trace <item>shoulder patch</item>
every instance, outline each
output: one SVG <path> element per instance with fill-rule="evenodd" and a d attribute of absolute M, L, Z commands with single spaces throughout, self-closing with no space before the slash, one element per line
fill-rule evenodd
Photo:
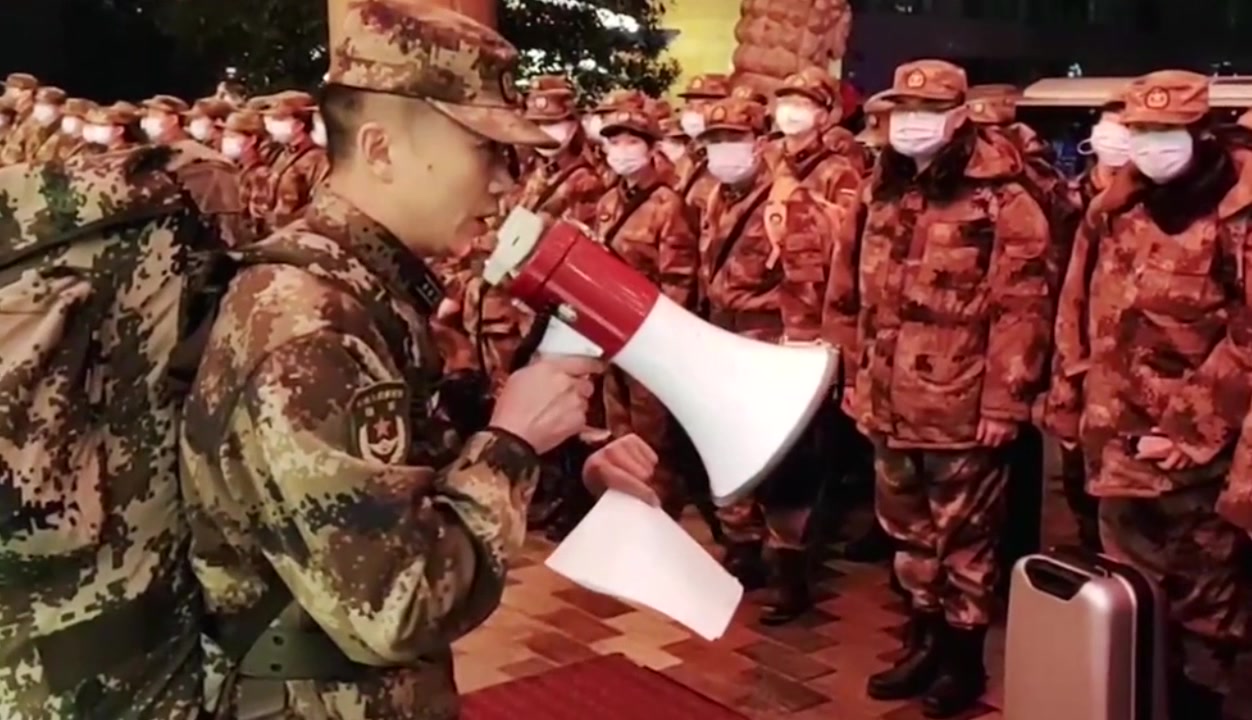
<path fill-rule="evenodd" d="M 409 395 L 407 385 L 398 381 L 387 381 L 370 385 L 355 392 L 349 404 L 349 412 L 352 437 L 351 442 L 356 455 L 365 460 L 385 464 L 401 464 L 406 460 L 412 437 L 409 414 Z"/>

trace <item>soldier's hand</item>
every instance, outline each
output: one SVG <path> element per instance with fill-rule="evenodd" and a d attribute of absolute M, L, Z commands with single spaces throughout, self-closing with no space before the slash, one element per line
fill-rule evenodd
<path fill-rule="evenodd" d="M 976 442 L 985 447 L 1000 447 L 1011 441 L 1018 435 L 1018 423 L 1010 422 L 985 419 L 979 421 L 976 436 Z"/>
<path fill-rule="evenodd" d="M 1172 471 L 1185 469 L 1194 465 L 1194 462 L 1169 439 L 1158 435 L 1150 435 L 1139 438 L 1136 455 L 1137 459 L 1149 461 L 1155 461 L 1160 468 L 1166 471 Z"/>
<path fill-rule="evenodd" d="M 853 386 L 847 386 L 842 389 L 842 394 L 840 402 L 840 409 L 848 418 L 853 418 L 853 407 L 855 398 Z"/>
<path fill-rule="evenodd" d="M 636 435 L 632 434 L 615 440 L 589 457 L 583 468 L 583 482 L 592 494 L 598 496 L 607 490 L 616 490 L 637 498 L 655 507 L 660 507 L 660 500 L 648 483 L 655 471 L 659 457 L 648 444 Z"/>
<path fill-rule="evenodd" d="M 504 385 L 496 402 L 490 426 L 509 432 L 526 441 L 540 454 L 548 452 L 585 428 L 588 403 L 594 391 L 594 385 L 590 378 L 598 366 L 598 361 L 584 358 L 565 357 L 540 360 L 510 376 Z"/>
<path fill-rule="evenodd" d="M 455 317 L 461 310 L 460 304 L 456 301 L 446 297 L 440 303 L 436 312 L 436 318 L 445 321 Z"/>

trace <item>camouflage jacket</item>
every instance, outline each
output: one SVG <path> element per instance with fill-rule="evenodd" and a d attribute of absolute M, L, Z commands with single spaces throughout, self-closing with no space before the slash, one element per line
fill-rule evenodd
<path fill-rule="evenodd" d="M 322 192 L 299 221 L 240 253 L 245 264 L 224 300 L 188 404 L 182 437 L 183 485 L 193 536 L 192 561 L 211 612 L 226 623 L 255 604 L 271 583 L 284 583 L 304 613 L 352 660 L 370 667 L 358 682 L 292 681 L 286 686 L 297 715 L 363 720 L 400 718 L 443 719 L 456 717 L 457 705 L 449 643 L 482 622 L 496 608 L 503 591 L 507 559 L 523 542 L 526 509 L 540 467 L 532 448 L 496 430 L 478 433 L 460 446 L 433 405 L 439 369 L 424 315 L 440 300 L 418 289 L 416 260 L 394 236 L 332 193 Z"/>
<path fill-rule="evenodd" d="M 822 134 L 823 143 L 836 154 L 845 160 L 859 176 L 864 177 L 871 168 L 868 154 L 864 146 L 859 143 L 850 131 L 839 125 L 833 125 Z"/>
<path fill-rule="evenodd" d="M 258 238 L 264 237 L 270 233 L 271 196 L 273 183 L 271 167 L 259 158 L 242 166 L 240 174 L 240 186 L 241 202 L 247 211 L 247 215 Z"/>
<path fill-rule="evenodd" d="M 40 133 L 43 129 L 29 113 L 24 118 L 16 122 L 6 136 L 2 147 L 0 147 L 0 166 L 18 164 L 28 161 L 27 146 L 33 137 Z"/>
<path fill-rule="evenodd" d="M 887 149 L 880 158 L 869 187 L 866 225 L 859 250 L 859 360 L 849 371 L 856 371 L 854 415 L 869 431 L 883 435 L 893 447 L 959 449 L 973 448 L 980 419 L 1026 422 L 1045 375 L 1053 319 L 1051 237 L 1045 213 L 1018 180 L 1022 161 L 1009 145 L 987 143 L 967 127 L 918 175 L 913 162 Z"/>
<path fill-rule="evenodd" d="M 0 382 L 5 399 L 0 466 L 0 717 L 29 720 L 88 718 L 172 720 L 197 717 L 203 692 L 200 595 L 187 557 L 189 534 L 178 491 L 177 422 L 183 402 L 173 369 L 194 372 L 195 352 L 179 355 L 174 348 L 190 335 L 193 301 L 205 287 L 202 258 L 219 251 L 236 214 L 232 168 L 201 149 L 179 146 L 84 158 L 71 167 L 59 163 L 9 168 L 0 177 L 0 252 L 4 268 L 0 281 L 0 335 L 6 347 Z M 58 237 L 67 242 L 19 260 L 11 255 Z"/>
<path fill-rule="evenodd" d="M 597 202 L 606 189 L 606 185 L 592 164 L 576 148 L 563 150 L 551 159 L 539 157 L 530 172 L 521 183 L 519 190 L 507 209 L 517 206 L 528 208 L 550 219 L 568 218 L 587 225 L 592 223 Z"/>
<path fill-rule="evenodd" d="M 1252 153 L 1229 151 L 1208 142 L 1197 146 L 1196 173 L 1179 180 L 1191 186 L 1154 188 L 1134 171 L 1119 173 L 1112 186 L 1094 200 L 1079 231 L 1061 294 L 1056 329 L 1057 360 L 1044 425 L 1061 438 L 1080 441 L 1088 461 L 1088 489 L 1097 496 L 1152 496 L 1227 475 L 1230 451 L 1246 415 L 1252 393 L 1252 347 L 1246 271 L 1252 256 L 1248 222 L 1252 207 Z M 1166 435 L 1194 461 L 1194 467 L 1170 473 L 1136 457 L 1138 438 L 1155 433 Z"/>
<path fill-rule="evenodd" d="M 824 289 L 825 252 L 829 245 L 830 226 L 824 203 L 800 186 L 767 202 L 775 185 L 764 167 L 753 184 L 740 190 L 719 184 L 709 201 L 701 230 L 699 278 L 703 297 L 707 297 L 711 320 L 724 329 L 767 342 L 818 340 L 821 328 L 821 300 Z M 720 269 L 716 264 L 725 257 Z"/>
<path fill-rule="evenodd" d="M 1085 213 L 1094 199 L 1111 185 L 1115 177 L 1121 170 L 1108 167 L 1099 164 L 1095 164 L 1075 180 L 1073 190 Z"/>
<path fill-rule="evenodd" d="M 47 139 L 40 147 L 35 154 L 33 160 L 37 162 L 66 161 L 80 154 L 86 146 L 86 142 L 80 137 L 71 136 L 57 131 Z"/>
<path fill-rule="evenodd" d="M 861 177 L 848 162 L 846 158 L 824 145 L 821 137 L 813 133 L 806 138 L 797 138 L 795 144 L 789 145 L 785 137 L 777 141 L 776 151 L 777 155 L 776 173 L 785 172 L 800 180 L 804 186 L 812 191 L 819 197 L 830 202 L 852 207 L 856 205 L 861 184 Z"/>
<path fill-rule="evenodd" d="M 704 213 L 711 195 L 719 184 L 717 180 L 707 169 L 707 158 L 703 148 L 693 145 L 676 165 L 675 171 L 677 179 L 676 188 L 682 196 L 688 208 L 689 222 L 694 229 L 702 226 Z"/>
<path fill-rule="evenodd" d="M 274 164 L 270 173 L 271 191 L 271 207 L 267 220 L 270 230 L 275 231 L 296 220 L 301 216 L 305 207 L 311 202 L 315 191 L 328 175 L 329 166 L 325 150 L 307 139 L 298 145 L 287 147 Z"/>
<path fill-rule="evenodd" d="M 688 224 L 686 210 L 678 193 L 661 181 L 654 169 L 652 180 L 646 184 L 628 186 L 621 182 L 608 192 L 598 204 L 594 229 L 603 242 L 620 257 L 655 283 L 671 300 L 686 308 L 693 307 L 697 258 L 696 236 Z"/>

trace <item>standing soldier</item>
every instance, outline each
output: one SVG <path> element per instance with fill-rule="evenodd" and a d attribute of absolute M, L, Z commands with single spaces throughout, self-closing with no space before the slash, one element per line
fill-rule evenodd
<path fill-rule="evenodd" d="M 826 203 L 792 181 L 775 185 L 763 161 L 765 106 L 747 99 L 733 97 L 711 103 L 706 109 L 707 124 L 702 136 L 708 151 L 708 169 L 718 181 L 710 197 L 700 237 L 699 281 L 708 300 L 710 321 L 728 331 L 764 342 L 808 344 L 820 340 L 825 256 L 831 231 Z M 721 515 L 729 545 L 724 563 L 748 588 L 763 585 L 762 545 L 767 542 L 772 554 L 774 597 L 760 618 L 763 624 L 776 625 L 790 622 L 811 607 L 808 584 L 805 530 L 819 484 L 810 474 L 814 440 L 806 437 L 756 495 L 759 504 L 750 500 L 722 509 Z"/>
<path fill-rule="evenodd" d="M 14 164 L 34 161 L 43 145 L 58 132 L 65 102 L 67 99 L 65 91 L 55 87 L 41 87 L 36 91 L 34 104 L 26 122 L 21 125 L 13 138 L 5 145 L 3 157 L 0 157 L 0 164 Z"/>
<path fill-rule="evenodd" d="M 708 157 L 700 136 L 704 131 L 706 123 L 704 111 L 710 103 L 729 97 L 731 92 L 729 77 L 722 74 L 707 74 L 693 78 L 685 91 L 679 95 L 685 101 L 679 117 L 681 128 L 690 141 L 690 146 L 682 162 L 676 162 L 678 177 L 677 187 L 688 208 L 692 227 L 701 227 L 705 207 L 711 192 L 718 182 L 708 171 Z"/>
<path fill-rule="evenodd" d="M 223 127 L 235 107 L 228 102 L 217 98 L 210 97 L 197 100 L 186 114 L 187 133 L 194 139 L 209 148 L 220 152 Z"/>
<path fill-rule="evenodd" d="M 314 99 L 306 93 L 293 91 L 280 94 L 264 112 L 267 128 L 272 138 L 283 146 L 283 152 L 273 165 L 271 178 L 272 186 L 271 197 L 272 207 L 269 218 L 269 226 L 275 230 L 297 219 L 311 200 L 314 192 L 326 177 L 328 170 L 326 151 L 318 146 L 311 137 Z"/>
<path fill-rule="evenodd" d="M 86 123 L 86 115 L 97 106 L 91 101 L 77 98 L 69 98 L 62 107 L 62 116 L 57 129 L 43 144 L 35 154 L 34 160 L 38 162 L 66 161 L 81 153 L 86 144 L 82 134 Z"/>
<path fill-rule="evenodd" d="M 814 66 L 788 77 L 775 93 L 774 114 L 775 126 L 781 133 L 778 171 L 786 172 L 821 198 L 854 211 L 860 188 L 860 174 L 848 161 L 846 157 L 835 152 L 825 141 L 823 134 L 827 129 L 838 99 L 835 95 L 835 87 L 826 71 Z"/>
<path fill-rule="evenodd" d="M 185 101 L 169 95 L 159 95 L 143 102 L 144 115 L 140 122 L 141 128 L 151 144 L 171 144 L 189 138 L 182 125 L 182 117 L 190 109 Z"/>
<path fill-rule="evenodd" d="M 0 166 L 21 162 L 21 144 L 29 131 L 28 125 L 35 101 L 35 95 L 40 83 L 34 76 L 24 73 L 13 73 L 6 78 L 4 97 L 8 98 L 13 104 L 15 114 L 12 127 L 6 135 L 3 147 L 0 147 Z"/>
<path fill-rule="evenodd" d="M 129 103 L 119 102 L 107 107 L 97 107 L 87 113 L 83 137 L 87 144 L 82 154 L 92 155 L 121 150 L 146 143 L 146 138 L 139 126 L 140 116 L 139 109 Z"/>
<path fill-rule="evenodd" d="M 1231 468 L 1230 452 L 1249 408 L 1252 348 L 1247 268 L 1252 260 L 1252 158 L 1245 149 L 1234 153 L 1205 130 L 1209 106 L 1209 79 L 1186 71 L 1160 71 L 1136 79 L 1128 89 L 1121 120 L 1130 128 L 1131 169 L 1115 174 L 1112 185 L 1092 203 L 1078 235 L 1061 297 L 1057 329 L 1058 356 L 1046 424 L 1063 441 L 1080 445 L 1087 463 L 1087 489 L 1100 499 L 1101 538 L 1106 552 L 1148 573 L 1167 594 L 1170 621 L 1182 652 L 1171 665 L 1183 670 L 1171 683 L 1171 717 L 1220 719 L 1223 696 L 1241 679 L 1235 672 L 1238 654 L 1252 648 L 1252 584 L 1247 573 L 1252 550 L 1245 530 L 1229 523 L 1215 511 Z"/>
<path fill-rule="evenodd" d="M 1005 522 L 1006 447 L 1029 420 L 1050 344 L 1052 317 L 1049 225 L 1042 209 L 1018 181 L 1022 161 L 1009 145 L 986 143 L 967 121 L 965 71 L 944 61 L 923 60 L 898 67 L 890 95 L 889 148 L 883 151 L 869 189 L 866 226 L 860 247 L 858 360 L 849 408 L 875 445 L 877 514 L 898 547 L 894 567 L 911 598 L 912 614 L 903 653 L 890 669 L 870 677 L 867 692 L 876 699 L 902 699 L 925 693 L 924 710 L 928 717 L 952 717 L 974 704 L 985 691 L 984 644 L 995 601 L 998 544 Z"/>
<path fill-rule="evenodd" d="M 489 427 L 461 441 L 449 432 L 435 396 L 442 376 L 425 320 L 441 300 L 438 284 L 421 257 L 442 251 L 497 210 L 496 194 L 508 188 L 505 146 L 552 142 L 517 114 L 511 97 L 516 51 L 491 30 L 431 2 L 352 0 L 330 52 L 331 66 L 322 102 L 334 170 L 301 219 L 247 249 L 214 326 L 183 422 L 184 493 L 194 531 L 193 565 L 202 583 L 216 636 L 236 664 L 241 681 L 226 689 L 221 715 L 450 720 L 459 714 L 450 643 L 485 621 L 501 600 L 508 564 L 524 538 L 526 506 L 538 475 L 539 457 L 584 426 L 591 364 L 584 360 L 541 361 L 512 376 L 499 395 Z M 595 483 L 614 457 L 608 449 L 588 461 L 588 481 Z"/>
<path fill-rule="evenodd" d="M 638 110 L 625 109 L 606 114 L 603 129 L 607 164 L 619 179 L 598 203 L 594 225 L 597 236 L 617 255 L 656 284 L 668 298 L 683 307 L 691 307 L 694 298 L 697 249 L 681 197 L 666 183 L 653 150 L 660 131 L 653 117 Z M 662 458 L 651 481 L 664 509 L 674 517 L 680 516 L 686 500 L 681 482 L 670 461 L 676 430 L 665 406 L 643 386 L 616 368 L 610 368 L 605 379 L 604 395 L 608 430 L 618 438 L 634 433 L 645 440 Z"/>
<path fill-rule="evenodd" d="M 661 153 L 675 166 L 675 170 L 680 176 L 684 172 L 683 168 L 692 140 L 687 136 L 682 128 L 681 119 L 676 116 L 672 116 L 660 122 L 659 127 L 662 137 L 657 146 Z"/>
<path fill-rule="evenodd" d="M 615 173 L 608 167 L 605 154 L 605 141 L 603 135 L 604 122 L 609 113 L 619 110 L 637 110 L 644 113 L 654 101 L 640 91 L 631 89 L 616 89 L 606 95 L 590 112 L 591 119 L 590 124 L 594 131 L 590 138 L 589 148 L 592 155 L 592 161 L 599 173 L 604 187 L 611 187 L 618 179 Z"/>
<path fill-rule="evenodd" d="M 263 237 L 268 228 L 267 219 L 269 210 L 270 170 L 262 155 L 263 142 L 266 135 L 263 118 L 259 113 L 247 110 L 238 110 L 227 118 L 221 142 L 221 153 L 240 168 L 239 178 L 240 204 L 256 237 Z"/>

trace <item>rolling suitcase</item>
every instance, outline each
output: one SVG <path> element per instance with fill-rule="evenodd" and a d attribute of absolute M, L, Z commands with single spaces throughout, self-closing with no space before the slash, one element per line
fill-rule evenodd
<path fill-rule="evenodd" d="M 1165 601 L 1158 587 L 1137 570 L 1106 557 L 1075 548 L 1064 548 L 1022 558 L 1014 568 L 1010 594 L 1005 659 L 1004 720 L 1168 720 L 1165 671 Z"/>

